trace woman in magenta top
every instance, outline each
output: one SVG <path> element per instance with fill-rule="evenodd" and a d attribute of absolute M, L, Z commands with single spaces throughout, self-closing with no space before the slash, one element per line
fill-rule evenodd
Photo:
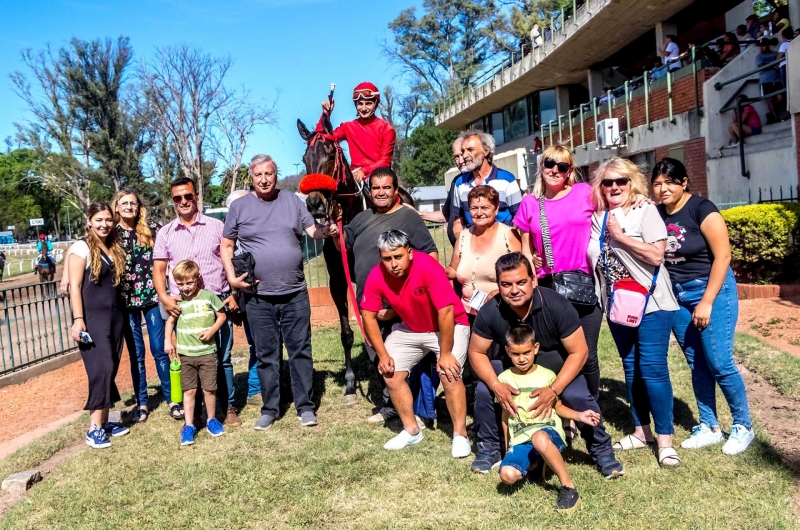
<path fill-rule="evenodd" d="M 522 233 L 522 251 L 534 264 L 539 285 L 546 287 L 553 287 L 552 274 L 569 271 L 581 271 L 591 275 L 590 265 L 587 259 L 587 251 L 591 234 L 591 219 L 594 208 L 591 202 L 592 187 L 588 184 L 576 182 L 578 176 L 571 151 L 564 146 L 555 145 L 546 149 L 542 154 L 539 172 L 540 177 L 534 186 L 532 193 L 523 198 L 514 222 Z M 597 346 L 602 318 L 602 311 L 597 303 L 593 306 L 573 304 L 579 314 L 589 349 L 589 355 L 583 370 L 590 392 L 598 399 L 600 374 L 597 356 Z M 540 197 L 544 197 L 544 206 L 552 251 L 552 261 L 546 258 L 540 221 Z"/>

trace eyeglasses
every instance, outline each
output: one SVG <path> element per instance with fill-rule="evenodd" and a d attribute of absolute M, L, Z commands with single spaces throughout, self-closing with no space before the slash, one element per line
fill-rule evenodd
<path fill-rule="evenodd" d="M 353 101 L 357 101 L 360 99 L 374 99 L 379 96 L 379 91 L 374 91 L 370 89 L 364 89 L 362 90 L 354 91 L 353 96 Z"/>
<path fill-rule="evenodd" d="M 138 203 L 136 202 L 126 202 L 122 203 L 117 203 L 122 207 L 129 207 L 134 208 L 138 207 Z"/>
<path fill-rule="evenodd" d="M 630 182 L 630 178 L 618 178 L 614 179 L 603 179 L 600 184 L 604 187 L 612 187 L 615 183 L 619 187 L 624 187 Z"/>
<path fill-rule="evenodd" d="M 191 194 L 177 195 L 172 197 L 173 202 L 177 204 L 178 203 L 180 203 L 184 201 L 188 201 L 190 202 L 194 200 L 194 194 L 190 193 Z"/>
<path fill-rule="evenodd" d="M 557 162 L 551 158 L 546 158 L 543 163 L 544 167 L 548 169 L 553 169 L 551 168 L 557 167 L 558 172 L 562 173 L 566 173 L 571 167 L 570 163 L 562 162 Z"/>

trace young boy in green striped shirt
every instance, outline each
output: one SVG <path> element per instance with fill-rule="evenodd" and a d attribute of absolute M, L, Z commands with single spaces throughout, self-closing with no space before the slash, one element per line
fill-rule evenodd
<path fill-rule="evenodd" d="M 185 260 L 178 263 L 171 272 L 180 292 L 182 300 L 176 301 L 182 312 L 179 317 L 170 316 L 166 322 L 164 349 L 173 361 L 178 356 L 181 364 L 181 382 L 184 400 L 185 422 L 181 436 L 181 446 L 186 446 L 194 443 L 197 430 L 194 424 L 194 414 L 196 393 L 198 380 L 203 390 L 206 408 L 209 418 L 206 426 L 209 433 L 215 437 L 225 434 L 223 426 L 214 416 L 216 408 L 217 370 L 217 348 L 215 336 L 226 320 L 222 301 L 211 291 L 200 289 L 199 284 L 200 279 L 199 266 L 191 260 Z M 173 330 L 176 338 L 173 342 Z"/>

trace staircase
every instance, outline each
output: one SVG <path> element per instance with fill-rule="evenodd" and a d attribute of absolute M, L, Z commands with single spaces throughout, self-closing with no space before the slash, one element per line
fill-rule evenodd
<path fill-rule="evenodd" d="M 786 148 L 793 147 L 793 138 L 791 124 L 791 120 L 780 122 L 764 126 L 761 134 L 745 138 L 745 155 Z M 739 156 L 739 147 L 732 145 L 725 145 L 719 151 L 719 158 Z"/>

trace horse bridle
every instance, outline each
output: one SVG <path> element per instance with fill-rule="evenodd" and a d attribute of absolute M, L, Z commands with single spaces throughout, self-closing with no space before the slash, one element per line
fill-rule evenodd
<path fill-rule="evenodd" d="M 314 135 L 309 139 L 308 144 L 310 147 L 314 145 L 318 139 L 327 140 L 333 142 L 336 150 L 333 173 L 331 176 L 337 183 L 337 190 L 340 183 L 346 186 L 347 178 L 347 163 L 342 148 L 332 134 L 328 134 L 320 131 L 315 131 Z M 333 200 L 340 197 L 352 197 L 361 196 L 363 203 L 364 209 L 366 209 L 366 199 L 363 193 L 363 183 L 354 178 L 356 185 L 360 190 L 355 193 L 344 193 L 332 192 L 328 207 L 328 215 L 331 219 L 335 201 Z"/>

